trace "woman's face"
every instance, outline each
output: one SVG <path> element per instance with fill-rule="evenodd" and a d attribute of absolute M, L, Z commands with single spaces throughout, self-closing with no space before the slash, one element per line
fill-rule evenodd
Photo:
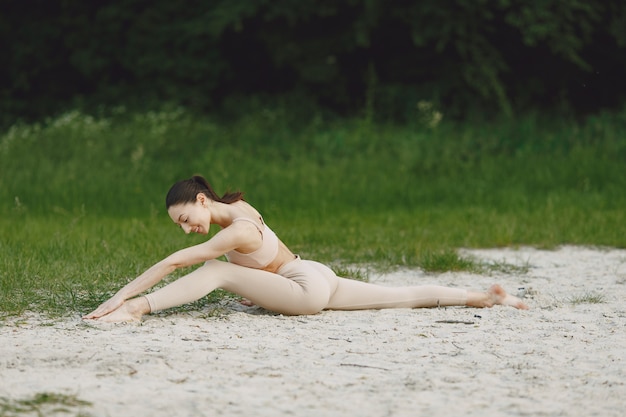
<path fill-rule="evenodd" d="M 175 224 L 179 225 L 186 234 L 193 233 L 208 234 L 211 222 L 211 214 L 208 205 L 208 199 L 202 194 L 198 194 L 196 201 L 192 203 L 179 204 L 171 207 L 168 210 L 168 214 Z"/>

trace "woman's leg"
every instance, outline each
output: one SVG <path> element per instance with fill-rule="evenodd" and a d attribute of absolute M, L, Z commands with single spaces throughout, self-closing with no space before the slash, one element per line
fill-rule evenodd
<path fill-rule="evenodd" d="M 438 286 L 389 287 L 338 277 L 325 265 L 311 261 L 298 260 L 289 263 L 279 271 L 281 275 L 240 266 L 220 261 L 211 261 L 189 274 L 150 294 L 130 300 L 113 312 L 101 318 L 102 321 L 138 321 L 144 314 L 196 301 L 218 287 L 237 294 L 266 309 L 287 315 L 314 314 L 324 309 L 343 310 L 453 306 L 490 307 L 498 303 L 524 309 L 528 308 L 521 300 L 508 294 L 498 285 L 494 285 L 486 292 L 472 292 L 462 289 Z"/>
<path fill-rule="evenodd" d="M 503 288 L 498 285 L 494 285 L 486 292 L 476 292 L 448 287 L 428 285 L 424 286 L 390 287 L 367 283 L 343 278 L 339 278 L 337 289 L 330 300 L 327 309 L 342 310 L 397 308 L 422 308 L 444 306 L 455 306 L 490 307 L 497 304 L 508 305 L 522 309 L 528 308 L 521 300 L 506 293 Z"/>
<path fill-rule="evenodd" d="M 245 267 L 221 261 L 213 260 L 185 276 L 152 293 L 128 301 L 117 310 L 100 319 L 104 321 L 123 321 L 138 320 L 144 314 L 196 301 L 216 289 L 220 288 L 237 294 L 268 310 L 287 315 L 312 314 L 319 312 L 326 306 L 331 293 L 334 289 L 328 279 L 299 260 L 287 264 L 292 270 L 305 270 L 287 278 L 277 274 Z M 297 263 L 301 268 L 293 268 Z"/>
<path fill-rule="evenodd" d="M 391 287 L 379 285 L 343 278 L 339 278 L 337 289 L 330 300 L 327 309 L 344 310 L 399 308 L 413 308 L 447 306 L 461 306 L 466 305 L 468 294 L 467 290 L 437 286 L 421 286 Z"/>
<path fill-rule="evenodd" d="M 305 274 L 289 279 L 277 274 L 215 260 L 208 263 L 165 287 L 145 296 L 150 303 L 151 311 L 161 310 L 194 301 L 206 295 L 215 289 L 220 288 L 237 294 L 268 310 L 284 314 L 310 314 L 318 312 L 326 305 L 330 294 L 329 286 L 326 280 L 318 274 Z"/>

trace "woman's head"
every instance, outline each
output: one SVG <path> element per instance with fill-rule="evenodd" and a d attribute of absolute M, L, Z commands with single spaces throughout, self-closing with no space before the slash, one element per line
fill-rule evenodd
<path fill-rule="evenodd" d="M 166 208 L 171 219 L 187 233 L 193 233 L 208 234 L 210 226 L 211 226 L 214 206 L 213 202 L 217 202 L 229 204 L 242 200 L 242 192 L 228 193 L 221 197 L 217 196 L 213 189 L 203 177 L 199 176 L 195 176 L 187 180 L 180 181 L 174 184 L 169 191 L 166 197 Z"/>
<path fill-rule="evenodd" d="M 243 199 L 243 193 L 239 192 L 227 193 L 220 197 L 214 191 L 206 179 L 201 176 L 193 176 L 192 178 L 176 182 L 169 190 L 166 197 L 166 209 L 179 204 L 193 203 L 197 201 L 198 194 L 203 194 L 211 200 L 220 202 L 230 204 Z"/>

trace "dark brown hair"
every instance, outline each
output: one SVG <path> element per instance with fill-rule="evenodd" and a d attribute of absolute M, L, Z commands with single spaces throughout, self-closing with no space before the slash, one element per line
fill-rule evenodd
<path fill-rule="evenodd" d="M 196 201 L 196 197 L 198 193 L 202 193 L 212 200 L 224 203 L 230 204 L 243 199 L 243 193 L 238 191 L 231 193 L 227 192 L 221 197 L 218 196 L 205 178 L 198 175 L 196 175 L 189 179 L 176 182 L 169 190 L 166 197 L 166 209 L 179 204 L 192 203 Z"/>

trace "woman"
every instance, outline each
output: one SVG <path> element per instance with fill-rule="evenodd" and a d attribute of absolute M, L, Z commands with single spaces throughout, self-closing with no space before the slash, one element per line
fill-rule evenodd
<path fill-rule="evenodd" d="M 240 192 L 226 194 L 220 198 L 203 177 L 195 176 L 190 179 L 176 182 L 166 196 L 166 205 L 170 218 L 187 233 L 208 234 L 210 225 L 217 224 L 222 229 L 206 242 L 176 252 L 157 263 L 121 289 L 112 297 L 83 318 L 110 322 L 139 321 L 143 315 L 194 301 L 219 288 L 235 293 L 268 310 L 288 315 L 315 314 L 325 309 L 344 310 L 454 306 L 489 307 L 498 304 L 524 309 L 528 308 L 521 300 L 508 294 L 498 285 L 494 285 L 486 293 L 438 286 L 387 287 L 338 277 L 327 267 L 319 263 L 302 259 L 292 253 L 265 223 L 259 212 L 246 202 Z M 140 297 L 132 298 L 152 287 L 174 270 L 204 262 L 204 266 L 152 293 Z M 230 262 L 216 260 L 224 254 Z"/>

